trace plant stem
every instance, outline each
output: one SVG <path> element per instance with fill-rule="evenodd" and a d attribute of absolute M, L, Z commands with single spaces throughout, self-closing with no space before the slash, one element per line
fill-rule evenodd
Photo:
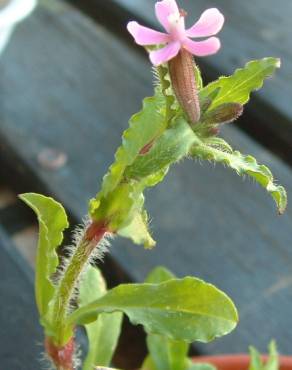
<path fill-rule="evenodd" d="M 51 360 L 55 366 L 57 370 L 74 370 L 74 362 L 75 344 L 75 340 L 73 336 L 66 345 L 62 347 L 56 346 L 51 339 L 51 338 L 46 337 L 45 342 L 45 348 L 48 355 Z"/>
<path fill-rule="evenodd" d="M 85 231 L 83 236 L 76 247 L 75 251 L 71 258 L 59 283 L 53 303 L 52 314 L 51 319 L 52 325 L 55 330 L 53 342 L 60 346 L 65 345 L 73 336 L 73 328 L 66 325 L 66 316 L 69 311 L 72 297 L 80 276 L 90 257 L 90 256 L 97 245 L 102 239 L 107 231 L 108 231 L 105 223 L 96 223 L 92 222 L 90 226 Z"/>

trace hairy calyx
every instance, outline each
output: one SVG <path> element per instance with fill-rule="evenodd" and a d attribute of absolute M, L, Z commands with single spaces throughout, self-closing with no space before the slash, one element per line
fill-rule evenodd
<path fill-rule="evenodd" d="M 194 63 L 192 55 L 186 50 L 182 49 L 176 57 L 169 61 L 169 71 L 173 90 L 178 101 L 183 110 L 186 114 L 191 123 L 194 124 L 199 121 L 200 117 L 200 107 L 198 95 L 197 85 L 194 72 Z"/>

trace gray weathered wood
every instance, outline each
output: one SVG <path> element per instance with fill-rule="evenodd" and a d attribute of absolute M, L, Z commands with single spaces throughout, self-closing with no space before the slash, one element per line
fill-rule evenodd
<path fill-rule="evenodd" d="M 76 218 L 80 219 L 86 211 L 87 201 L 97 191 L 103 174 L 113 159 L 113 150 L 119 145 L 121 132 L 126 128 L 129 116 L 140 109 L 142 97 L 151 94 L 151 75 L 149 64 L 126 45 L 122 43 L 104 29 L 79 14 L 72 8 L 54 0 L 42 1 L 36 13 L 24 24 L 20 25 L 0 64 L 1 73 L 0 88 L 0 120 L 1 156 L 7 155 L 9 148 L 16 152 L 25 168 L 33 173 L 46 187 L 49 193 L 57 197 Z M 278 341 L 280 350 L 287 353 L 291 351 L 292 333 L 292 290 L 291 209 L 282 217 L 277 216 L 273 202 L 263 191 L 249 180 L 243 181 L 230 171 L 223 167 L 185 161 L 175 168 L 164 183 L 147 193 L 147 206 L 153 219 L 152 227 L 158 246 L 152 253 L 121 239 L 114 240 L 112 252 L 117 262 L 136 280 L 141 281 L 149 270 L 158 264 L 164 264 L 180 276 L 190 274 L 204 278 L 220 287 L 233 297 L 241 314 L 241 322 L 235 333 L 208 345 L 199 346 L 203 353 L 245 351 L 250 342 L 263 350 L 270 339 L 274 338 Z M 256 156 L 262 162 L 270 166 L 279 180 L 290 190 L 292 186 L 291 170 L 267 151 L 233 127 L 228 127 L 224 134 L 233 146 Z M 48 147 L 63 151 L 68 157 L 66 165 L 55 171 L 43 168 L 37 160 L 39 153 Z M 266 84 L 264 92 L 268 98 L 277 83 L 277 79 L 273 79 Z"/>
<path fill-rule="evenodd" d="M 36 308 L 34 303 L 33 282 L 32 272 L 28 267 L 25 261 L 17 252 L 0 226 L 0 298 L 1 302 L 0 319 L 0 369 L 18 370 L 22 369 L 29 370 L 35 370 L 41 368 L 41 363 L 45 364 L 41 352 L 42 332 L 38 322 L 38 317 Z"/>

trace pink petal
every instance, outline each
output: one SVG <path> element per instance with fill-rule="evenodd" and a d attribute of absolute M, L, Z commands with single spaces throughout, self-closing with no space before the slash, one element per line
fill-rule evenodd
<path fill-rule="evenodd" d="M 175 0 L 162 0 L 164 1 L 160 1 L 155 4 L 155 8 L 156 16 L 159 21 L 165 29 L 168 33 L 170 29 L 169 24 L 168 17 L 172 14 L 179 14 L 179 9 Z"/>
<path fill-rule="evenodd" d="M 224 22 L 224 17 L 217 8 L 212 8 L 208 9 L 204 12 L 203 13 L 200 18 L 191 28 L 186 31 L 188 37 L 206 37 L 211 36 L 216 34 L 220 31 L 223 26 Z"/>
<path fill-rule="evenodd" d="M 220 45 L 220 40 L 216 37 L 211 37 L 206 40 L 202 41 L 195 42 L 195 41 L 188 39 L 185 40 L 183 45 L 185 49 L 189 51 L 192 54 L 196 56 L 205 56 L 214 54 L 220 49 L 221 43 Z"/>
<path fill-rule="evenodd" d="M 136 43 L 139 45 L 152 45 L 157 44 L 166 43 L 170 40 L 170 36 L 164 33 L 156 31 L 146 27 L 139 25 L 136 21 L 132 21 L 128 23 L 127 28 L 128 30 L 134 38 Z"/>
<path fill-rule="evenodd" d="M 172 42 L 167 45 L 159 50 L 153 51 L 150 54 L 150 59 L 153 65 L 157 66 L 164 63 L 168 62 L 171 59 L 175 57 L 178 53 L 181 47 L 180 43 L 178 42 Z"/>

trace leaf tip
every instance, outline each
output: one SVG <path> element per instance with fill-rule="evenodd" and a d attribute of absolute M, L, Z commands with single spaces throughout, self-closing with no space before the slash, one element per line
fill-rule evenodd
<path fill-rule="evenodd" d="M 281 216 L 285 213 L 286 209 L 286 204 L 285 206 L 278 208 L 278 215 Z"/>
<path fill-rule="evenodd" d="M 27 197 L 33 193 L 20 193 L 22 194 L 18 194 L 17 197 L 21 200 L 25 202 L 26 202 Z"/>
<path fill-rule="evenodd" d="M 144 243 L 144 248 L 147 250 L 152 250 L 156 245 L 156 241 L 151 238 L 151 241 L 148 241 Z"/>
<path fill-rule="evenodd" d="M 278 186 L 277 188 L 278 192 L 278 196 L 277 198 L 275 197 L 278 209 L 278 213 L 279 215 L 283 215 L 285 213 L 287 206 L 288 202 L 287 197 L 287 193 L 284 187 L 282 186 Z"/>

